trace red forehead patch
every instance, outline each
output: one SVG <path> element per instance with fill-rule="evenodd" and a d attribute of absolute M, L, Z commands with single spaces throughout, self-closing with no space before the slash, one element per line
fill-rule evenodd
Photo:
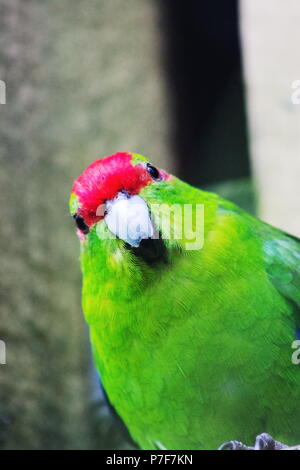
<path fill-rule="evenodd" d="M 75 180 L 72 190 L 78 197 L 80 208 L 78 212 L 84 219 L 87 224 L 90 225 L 104 218 L 99 209 L 106 201 L 115 198 L 119 191 L 123 190 L 131 194 L 136 194 L 151 181 L 151 177 L 142 165 L 132 165 L 131 161 L 132 157 L 132 153 L 117 153 L 102 159 L 94 162 Z"/>

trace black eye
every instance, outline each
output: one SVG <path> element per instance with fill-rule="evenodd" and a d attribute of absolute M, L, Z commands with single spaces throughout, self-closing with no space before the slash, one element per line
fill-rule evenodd
<path fill-rule="evenodd" d="M 161 178 L 160 174 L 157 168 L 152 165 L 149 163 L 147 163 L 146 168 L 148 172 L 154 180 L 160 180 Z"/>
<path fill-rule="evenodd" d="M 74 218 L 77 226 L 79 230 L 86 234 L 89 232 L 89 228 L 84 221 L 83 217 L 77 214 L 74 214 Z"/>

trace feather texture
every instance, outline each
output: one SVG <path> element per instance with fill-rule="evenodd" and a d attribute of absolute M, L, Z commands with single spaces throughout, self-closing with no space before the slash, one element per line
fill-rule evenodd
<path fill-rule="evenodd" d="M 164 240 L 166 263 L 150 263 L 119 239 L 105 238 L 107 227 L 102 221 L 95 223 L 81 246 L 81 261 L 83 276 L 83 309 L 89 325 L 95 361 L 109 399 L 126 424 L 133 438 L 142 448 L 193 449 L 216 449 L 222 442 L 235 439 L 251 444 L 257 434 L 264 431 L 291 445 L 300 442 L 300 367 L 291 363 L 292 343 L 300 323 L 300 244 L 282 232 L 252 217 L 233 204 L 213 194 L 194 188 L 171 176 L 158 182 L 150 182 L 139 188 L 138 193 L 150 207 L 154 204 L 203 204 L 205 209 L 204 244 L 203 249 L 189 251 L 185 250 L 185 240 Z M 99 181 L 85 176 L 72 188 L 80 200 L 87 184 L 98 204 L 98 190 L 104 191 Z M 138 165 L 140 159 L 134 155 L 134 165 Z M 163 236 L 164 224 L 157 227 Z M 161 220 L 153 214 L 157 224 Z M 117 186 L 122 185 L 122 176 Z"/>

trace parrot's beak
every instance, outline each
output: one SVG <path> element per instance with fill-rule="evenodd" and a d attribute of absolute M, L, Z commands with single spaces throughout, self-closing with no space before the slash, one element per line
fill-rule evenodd
<path fill-rule="evenodd" d="M 104 220 L 109 230 L 115 235 L 133 247 L 138 247 L 142 239 L 148 239 L 152 237 L 154 233 L 153 224 L 151 220 L 149 209 L 145 201 L 139 195 L 130 195 L 124 192 L 119 192 L 115 198 L 106 202 L 106 213 Z"/>

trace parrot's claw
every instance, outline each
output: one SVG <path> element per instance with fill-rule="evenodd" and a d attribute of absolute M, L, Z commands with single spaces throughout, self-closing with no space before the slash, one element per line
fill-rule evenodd
<path fill-rule="evenodd" d="M 257 436 L 256 437 L 254 446 L 254 450 L 282 450 L 289 446 L 287 446 L 277 441 L 271 436 L 265 432 L 262 433 Z"/>
<path fill-rule="evenodd" d="M 270 435 L 266 433 L 262 433 L 256 437 L 255 446 L 254 445 L 254 450 L 281 450 L 287 448 L 288 446 L 283 444 L 280 442 L 273 439 Z"/>
<path fill-rule="evenodd" d="M 230 441 L 225 443 L 220 446 L 218 450 L 280 450 L 288 448 L 288 446 L 281 443 L 273 439 L 270 435 L 266 433 L 262 433 L 256 437 L 255 443 L 253 447 L 246 445 L 238 441 Z"/>
<path fill-rule="evenodd" d="M 239 441 L 233 440 L 222 444 L 218 449 L 219 450 L 251 450 L 252 448 L 247 446 Z"/>

